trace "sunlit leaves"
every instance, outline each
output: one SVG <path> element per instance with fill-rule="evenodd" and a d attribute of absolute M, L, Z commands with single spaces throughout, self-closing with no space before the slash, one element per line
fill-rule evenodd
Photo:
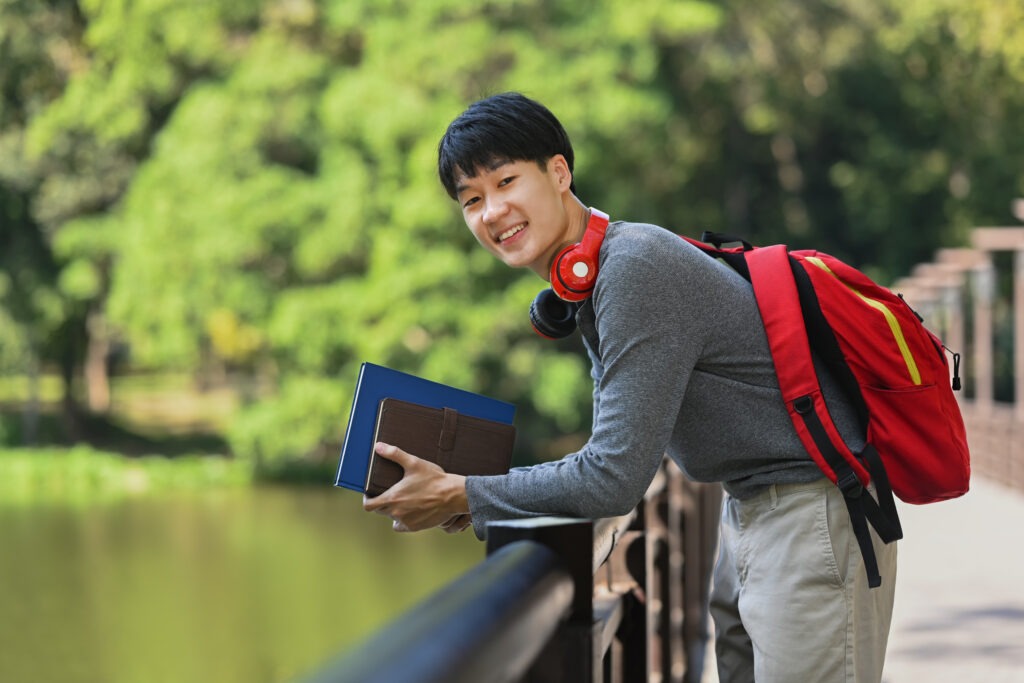
<path fill-rule="evenodd" d="M 541 282 L 534 275 L 510 271 L 478 247 L 436 179 L 436 145 L 448 122 L 474 98 L 517 89 L 546 102 L 564 122 L 576 145 L 576 182 L 582 200 L 621 218 L 655 221 L 692 236 L 707 228 L 740 233 L 758 242 L 796 240 L 897 275 L 974 221 L 1000 222 L 1014 194 L 1024 193 L 1019 122 L 1024 114 L 1024 8 L 1003 1 L 851 0 L 711 3 L 697 0 L 601 1 L 489 0 L 91 0 L 30 10 L 29 4 L 0 0 L 0 58 L 0 108 L 0 218 L 16 228 L 0 298 L 43 338 L 84 305 L 106 311 L 137 367 L 228 370 L 266 387 L 231 431 L 235 452 L 268 460 L 318 453 L 338 434 L 359 362 L 377 362 L 518 402 L 530 433 L 585 429 L 590 384 L 577 342 L 544 343 L 529 330 L 526 311 Z"/>

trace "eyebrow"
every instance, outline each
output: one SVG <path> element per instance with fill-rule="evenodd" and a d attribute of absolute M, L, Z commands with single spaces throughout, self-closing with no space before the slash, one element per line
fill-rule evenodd
<path fill-rule="evenodd" d="M 488 164 L 484 165 L 484 170 L 490 172 L 498 169 L 506 165 L 513 163 L 512 159 L 505 157 L 495 157 Z M 456 185 L 456 195 L 459 195 L 470 187 L 465 183 L 460 183 Z M 475 173 L 471 175 L 463 173 L 462 177 L 467 178 L 475 178 L 480 173 Z"/>

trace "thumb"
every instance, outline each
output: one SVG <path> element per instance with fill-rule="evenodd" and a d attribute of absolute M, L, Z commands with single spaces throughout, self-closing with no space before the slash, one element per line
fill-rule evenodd
<path fill-rule="evenodd" d="M 396 446 L 381 442 L 377 442 L 373 448 L 376 454 L 386 459 L 394 462 L 405 468 L 415 460 L 414 456 L 409 454 Z"/>

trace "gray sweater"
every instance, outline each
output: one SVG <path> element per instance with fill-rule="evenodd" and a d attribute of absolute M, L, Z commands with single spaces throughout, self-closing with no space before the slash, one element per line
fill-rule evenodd
<path fill-rule="evenodd" d="M 617 222 L 610 225 L 600 253 L 600 272 L 592 298 L 581 307 L 577 317 L 592 364 L 594 411 L 592 435 L 583 448 L 556 461 L 513 469 L 508 475 L 467 478 L 467 494 L 475 532 L 482 539 L 487 521 L 545 515 L 595 518 L 625 514 L 638 504 L 648 488 L 665 453 L 695 482 L 722 482 L 730 494 L 743 499 L 774 483 L 808 482 L 824 476 L 801 445 L 781 398 L 765 334 L 750 284 L 729 267 L 709 257 L 670 232 L 654 225 Z M 822 376 L 822 385 L 837 427 L 854 449 L 863 447 L 850 406 L 839 400 L 828 376 Z"/>

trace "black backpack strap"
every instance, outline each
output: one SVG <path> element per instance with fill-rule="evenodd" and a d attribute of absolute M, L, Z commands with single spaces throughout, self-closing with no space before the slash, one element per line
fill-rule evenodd
<path fill-rule="evenodd" d="M 849 515 L 853 531 L 860 549 L 868 579 L 869 587 L 873 588 L 881 585 L 881 578 L 873 546 L 863 503 L 864 498 L 871 499 L 870 495 L 865 489 L 860 497 L 854 498 L 843 496 Z"/>
<path fill-rule="evenodd" d="M 868 527 L 868 522 L 885 544 L 904 537 L 889 480 L 881 459 L 874 447 L 869 444 L 857 455 L 869 473 L 875 488 L 878 501 L 861 485 L 849 463 L 838 453 L 820 425 L 820 419 L 812 410 L 805 414 L 801 412 L 816 444 L 835 474 L 849 512 L 853 529 L 863 557 L 871 588 L 880 585 L 881 581 Z M 801 265 L 791 257 L 790 261 L 811 346 L 826 365 L 855 409 L 865 435 L 868 416 L 866 406 L 854 375 L 843 357 L 838 343 L 822 312 L 809 277 Z"/>
<path fill-rule="evenodd" d="M 723 244 L 730 243 L 740 243 L 743 247 L 744 251 L 749 251 L 754 248 L 751 243 L 741 238 L 728 234 L 709 231 L 703 231 L 701 237 L 701 241 L 712 244 L 717 248 L 721 248 Z"/>
<path fill-rule="evenodd" d="M 868 526 L 868 519 L 872 520 L 872 525 L 879 520 L 878 506 L 867 490 L 861 483 L 853 469 L 828 437 L 820 417 L 813 406 L 813 401 L 810 396 L 797 400 L 796 409 L 828 466 L 836 474 L 836 483 L 841 492 L 848 511 L 854 533 L 864 561 L 870 587 L 876 587 L 882 584 Z M 888 494 L 891 500 L 891 489 Z M 883 526 L 887 523 L 882 519 Z"/>
<path fill-rule="evenodd" d="M 871 470 L 879 501 L 875 500 L 867 489 L 861 487 L 860 493 L 854 496 L 844 494 L 844 500 L 851 520 L 851 524 L 863 559 L 870 587 L 881 586 L 881 579 L 868 525 L 874 527 L 880 539 L 886 544 L 904 537 L 896 510 L 891 489 L 883 468 L 879 468 L 880 477 L 875 477 L 875 469 Z M 882 465 L 874 448 L 868 445 L 862 455 L 870 454 L 869 458 L 873 457 Z"/>
<path fill-rule="evenodd" d="M 721 259 L 729 266 L 747 280 L 751 279 L 745 256 L 745 252 L 754 248 L 750 243 L 740 238 L 720 233 L 704 231 L 699 241 L 683 237 L 686 241 L 700 249 L 710 256 Z M 742 251 L 734 248 L 728 249 L 721 248 L 724 243 L 741 243 Z"/>
<path fill-rule="evenodd" d="M 890 482 L 879 455 L 873 446 L 867 444 L 860 455 L 871 474 L 871 478 L 875 485 L 877 504 L 870 496 L 866 496 L 870 502 L 865 501 L 865 513 L 883 542 L 888 543 L 903 538 L 903 531 L 898 515 Z"/>
<path fill-rule="evenodd" d="M 868 420 L 868 411 L 856 378 L 844 358 L 838 342 L 822 311 L 815 291 L 809 275 L 796 259 L 790 256 L 790 265 L 794 278 L 810 346 L 826 366 L 855 410 L 862 432 L 866 435 Z"/>

